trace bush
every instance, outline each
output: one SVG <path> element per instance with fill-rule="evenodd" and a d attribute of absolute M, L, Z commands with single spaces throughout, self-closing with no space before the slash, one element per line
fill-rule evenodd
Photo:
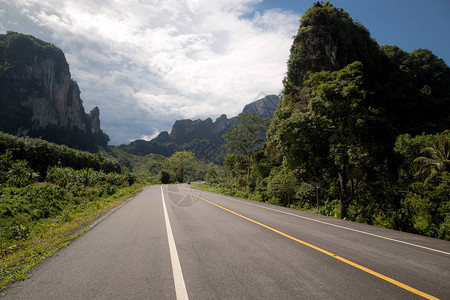
<path fill-rule="evenodd" d="M 450 241 L 450 216 L 448 216 L 444 222 L 440 224 L 440 226 L 438 232 L 438 237 L 442 239 Z"/>
<path fill-rule="evenodd" d="M 275 205 L 279 206 L 280 204 L 280 200 L 278 198 L 274 197 L 270 198 L 267 202 L 269 204 Z"/>
<path fill-rule="evenodd" d="M 130 186 L 130 182 L 134 182 L 135 178 L 129 174 L 107 173 L 90 169 L 76 170 L 70 168 L 54 167 L 48 168 L 46 182 L 31 184 L 33 172 L 23 160 L 18 162 L 11 162 L 12 171 L 8 173 L 8 187 L 0 185 L 0 241 L 3 245 L 5 241 L 19 240 L 27 238 L 30 234 L 32 226 L 42 219 L 52 219 L 64 222 L 70 220 L 70 216 L 76 211 L 83 210 L 88 204 L 105 197 L 115 194 L 119 189 Z"/>
<path fill-rule="evenodd" d="M 339 200 L 335 199 L 333 200 L 326 200 L 320 210 L 320 213 L 327 216 L 338 217 L 340 213 L 340 209 Z"/>
<path fill-rule="evenodd" d="M 121 174 L 113 172 L 111 173 L 105 173 L 102 171 L 95 171 L 92 169 L 75 170 L 71 168 L 52 167 L 48 169 L 46 181 L 57 185 L 63 188 L 75 186 L 82 186 L 84 187 L 89 186 L 93 187 L 98 186 L 107 185 L 123 187 L 131 185 L 135 182 L 136 178 L 130 174 Z"/>
<path fill-rule="evenodd" d="M 450 210 L 450 173 L 444 172 L 429 183 L 416 182 L 412 185 L 411 192 L 408 193 L 404 200 L 405 206 L 409 207 L 413 216 L 413 222 L 415 230 L 421 234 L 433 237 L 440 237 L 444 238 L 449 235 L 448 231 Z"/>
<path fill-rule="evenodd" d="M 308 183 L 302 182 L 298 187 L 295 193 L 295 198 L 297 201 L 297 206 L 298 206 L 304 209 L 309 209 L 313 206 L 315 205 L 316 199 L 316 192 L 314 186 Z"/>
<path fill-rule="evenodd" d="M 18 137 L 0 132 L 0 143 L 4 149 L 8 149 L 15 160 L 26 160 L 31 168 L 41 174 L 45 179 L 45 174 L 49 166 L 53 166 L 70 167 L 77 170 L 91 168 L 98 171 L 102 170 L 106 172 L 120 172 L 121 166 L 118 162 L 109 158 L 102 154 L 98 153 L 94 154 L 89 152 L 72 149 L 66 146 L 54 144 L 40 139 L 24 137 Z"/>
<path fill-rule="evenodd" d="M 270 198 L 278 198 L 282 205 L 289 207 L 297 186 L 297 181 L 292 171 L 291 171 L 286 168 L 282 168 L 281 170 L 275 169 L 272 171 L 268 180 L 267 189 L 267 193 Z"/>
<path fill-rule="evenodd" d="M 12 187 L 24 187 L 34 182 L 34 179 L 38 177 L 34 172 L 28 165 L 27 161 L 23 160 L 19 160 L 11 163 L 10 169 L 8 171 L 6 175 L 7 180 L 6 185 Z"/>
<path fill-rule="evenodd" d="M 160 176 L 160 182 L 163 184 L 169 184 L 171 181 L 171 177 L 169 173 L 165 171 L 161 170 L 160 174 L 159 178 Z"/>
<path fill-rule="evenodd" d="M 4 236 L 9 239 L 18 240 L 26 239 L 30 234 L 31 232 L 31 230 L 29 226 L 24 226 L 21 224 L 17 225 L 15 225 L 10 227 L 4 232 Z"/>

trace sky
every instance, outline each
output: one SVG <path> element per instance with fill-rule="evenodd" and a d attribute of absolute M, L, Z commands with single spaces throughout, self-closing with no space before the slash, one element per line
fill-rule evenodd
<path fill-rule="evenodd" d="M 241 112 L 245 105 L 267 94 L 280 94 L 291 44 L 299 26 L 299 19 L 314 1 L 298 0 L 73 0 L 0 0 L 0 32 L 13 31 L 29 34 L 55 45 L 63 50 L 70 67 L 72 78 L 78 82 L 86 112 L 96 106 L 100 108 L 101 128 L 110 136 L 110 144 L 117 145 L 140 139 L 150 140 L 162 131 L 169 131 L 176 119 L 218 118 L 222 113 L 231 118 Z M 427 48 L 450 65 L 450 0 L 333 0 L 332 4 L 349 12 L 351 17 L 365 26 L 380 45 L 396 45 L 409 52 L 419 48 Z"/>

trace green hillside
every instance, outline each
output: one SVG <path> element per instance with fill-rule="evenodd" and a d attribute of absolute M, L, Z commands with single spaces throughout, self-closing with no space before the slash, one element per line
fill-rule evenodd
<path fill-rule="evenodd" d="M 395 46 L 379 46 L 364 26 L 351 18 L 347 12 L 328 3 L 317 2 L 300 18 L 300 26 L 291 46 L 280 104 L 267 132 L 267 142 L 260 151 L 250 148 L 251 125 L 239 127 L 229 138 L 237 145 L 225 158 L 226 175 L 219 185 L 221 191 L 275 204 L 311 210 L 328 215 L 450 240 L 450 134 L 450 68 L 429 50 L 421 49 L 408 53 Z"/>

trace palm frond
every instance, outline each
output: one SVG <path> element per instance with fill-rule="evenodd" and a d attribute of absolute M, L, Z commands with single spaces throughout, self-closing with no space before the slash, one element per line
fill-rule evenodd
<path fill-rule="evenodd" d="M 434 146 L 430 147 L 426 147 L 421 150 L 421 153 L 428 154 L 428 156 L 421 156 L 414 159 L 413 163 L 417 165 L 418 169 L 414 176 L 428 175 L 424 182 L 426 183 L 428 182 L 437 175 L 445 171 L 450 170 L 450 139 L 446 136 L 440 136 Z"/>

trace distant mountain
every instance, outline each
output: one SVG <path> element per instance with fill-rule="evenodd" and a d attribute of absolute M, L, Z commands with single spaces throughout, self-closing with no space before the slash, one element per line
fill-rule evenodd
<path fill-rule="evenodd" d="M 228 119 L 226 115 L 222 115 L 214 121 L 210 118 L 203 120 L 198 119 L 194 121 L 188 119 L 175 121 L 170 133 L 164 131 L 151 141 L 138 140 L 134 141 L 127 145 L 120 145 L 118 148 L 129 153 L 142 156 L 151 153 L 160 154 L 166 156 L 171 156 L 174 152 L 185 150 L 194 152 L 199 159 L 204 159 L 210 161 L 222 162 L 225 151 L 223 147 L 224 142 L 221 136 L 228 132 L 238 124 L 238 119 L 235 117 Z M 262 118 L 267 119 L 273 118 L 274 113 L 278 105 L 279 97 L 275 95 L 269 95 L 245 106 L 242 113 L 248 113 L 255 114 Z"/>
<path fill-rule="evenodd" d="M 243 110 L 242 113 L 251 114 L 255 114 L 264 119 L 269 119 L 273 118 L 274 113 L 276 110 L 278 106 L 279 101 L 279 97 L 275 95 L 268 95 L 263 98 L 251 103 L 246 105 Z"/>
<path fill-rule="evenodd" d="M 31 36 L 13 32 L 9 32 L 0 36 L 0 131 L 20 136 L 40 137 L 46 140 L 78 149 L 96 151 L 99 145 L 106 148 L 109 138 L 100 128 L 99 109 L 95 107 L 86 115 L 80 95 L 80 90 L 77 84 L 71 77 L 68 65 L 63 52 L 55 46 Z"/>

